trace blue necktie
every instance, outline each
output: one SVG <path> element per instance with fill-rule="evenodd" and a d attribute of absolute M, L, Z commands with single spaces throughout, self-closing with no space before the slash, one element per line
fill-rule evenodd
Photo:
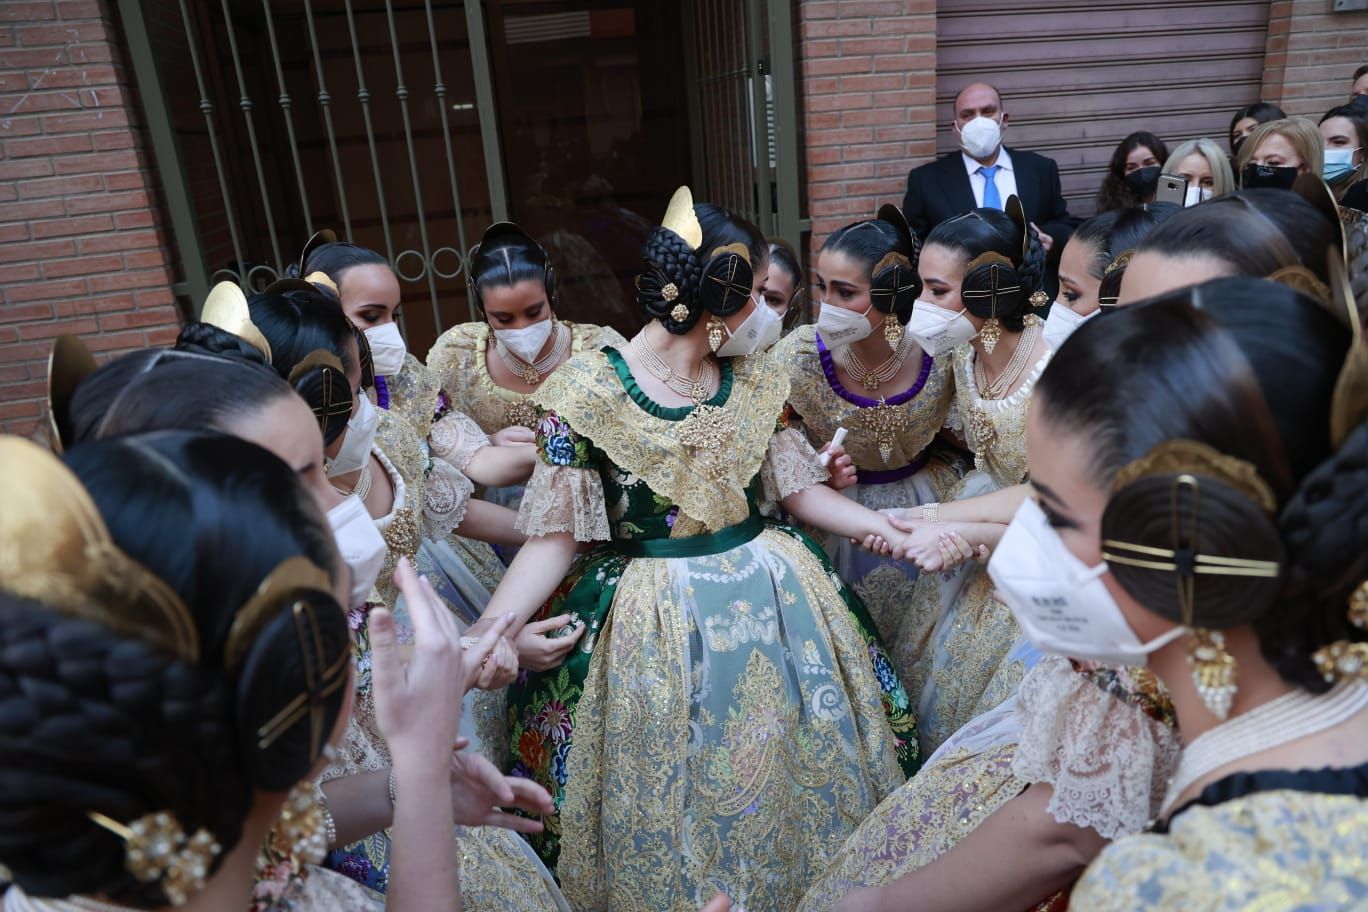
<path fill-rule="evenodd" d="M 983 176 L 985 180 L 983 196 L 983 207 L 1002 210 L 1003 206 L 999 190 L 995 182 L 995 176 L 1003 166 L 995 165 L 993 166 L 981 166 L 977 172 Z"/>

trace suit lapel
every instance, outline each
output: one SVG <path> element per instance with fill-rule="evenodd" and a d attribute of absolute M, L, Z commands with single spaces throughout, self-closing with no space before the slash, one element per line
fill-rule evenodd
<path fill-rule="evenodd" d="M 945 218 L 952 218 L 974 209 L 976 203 L 969 177 L 960 154 L 957 152 L 943 159 L 946 166 L 940 182 L 940 189 L 950 215 Z"/>

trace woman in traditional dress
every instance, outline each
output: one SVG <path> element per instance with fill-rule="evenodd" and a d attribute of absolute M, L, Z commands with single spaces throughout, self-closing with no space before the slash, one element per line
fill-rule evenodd
<path fill-rule="evenodd" d="M 1025 504 L 994 558 L 994 575 L 1029 636 L 1049 650 L 1083 656 L 1124 652 L 1141 655 L 1170 692 L 1185 749 L 1152 831 L 1116 841 L 1093 862 L 1071 896 L 1072 907 L 1092 909 L 1348 908 L 1362 906 L 1368 893 L 1362 860 L 1368 848 L 1368 633 L 1368 547 L 1362 519 L 1368 512 L 1368 351 L 1341 270 L 1334 310 L 1274 285 L 1244 278 L 1214 281 L 1120 310 L 1081 329 L 1042 377 L 1029 423 L 1031 481 L 1040 501 Z M 1110 383 L 1083 382 L 1106 372 Z"/>
<path fill-rule="evenodd" d="M 765 523 L 757 509 L 762 496 L 777 501 L 794 517 L 846 535 L 877 527 L 894 534 L 886 519 L 823 486 L 826 473 L 801 433 L 777 427 L 788 393 L 787 371 L 770 355 L 745 356 L 773 338 L 777 315 L 756 302 L 763 286 L 764 240 L 755 229 L 721 208 L 694 204 L 683 187 L 645 247 L 639 302 L 652 320 L 630 345 L 582 355 L 565 364 L 536 397 L 544 407 L 538 426 L 539 463 L 519 514 L 529 538 L 490 605 L 491 612 L 572 616 L 564 632 L 529 623 L 517 637 L 524 674 L 511 692 L 513 771 L 549 785 L 559 806 L 539 844 L 575 908 L 688 910 L 721 890 L 749 909 L 791 909 L 806 883 L 854 825 L 916 767 L 915 726 L 865 610 L 804 535 Z M 598 544 L 576 561 L 582 542 Z"/>
<path fill-rule="evenodd" d="M 857 481 L 844 495 L 874 510 L 904 509 L 947 499 L 961 477 L 955 448 L 946 445 L 933 453 L 932 445 L 946 422 L 954 392 L 949 354 L 933 360 L 905 330 L 919 292 L 917 242 L 896 207 L 886 205 L 876 218 L 850 224 L 831 234 L 823 244 L 817 264 L 817 288 L 822 296 L 817 324 L 798 327 L 782 341 L 776 353 L 792 369 L 790 404 L 810 442 L 818 448 L 831 441 L 840 427 L 849 431 L 843 446 L 857 469 Z M 839 574 L 861 597 L 891 648 L 918 572 L 915 564 L 869 554 L 843 536 L 829 536 L 826 549 Z"/>
<path fill-rule="evenodd" d="M 1023 422 L 1032 390 L 1050 356 L 1035 311 L 1043 302 L 1043 253 L 1015 198 L 1008 198 L 1008 213 L 982 208 L 937 226 L 927 238 L 918 264 L 923 290 L 907 330 L 929 357 L 951 359 L 956 403 L 948 423 L 963 434 L 976 466 L 949 494 L 949 500 L 973 497 L 1021 483 L 1027 473 Z M 1034 654 L 1027 648 L 1011 653 L 1020 636 L 1008 611 L 996 598 L 981 564 L 972 562 L 947 573 L 924 573 L 918 578 L 895 637 L 894 662 L 917 706 L 923 753 L 930 754 L 964 723 L 1002 702 L 1014 690 Z M 936 527 L 938 504 L 930 502 L 920 509 L 925 526 L 912 533 L 899 554 L 942 550 L 941 533 Z M 965 524 L 958 529 L 971 550 L 996 540 L 1002 526 Z"/>
<path fill-rule="evenodd" d="M 0 859 L 9 885 L 2 903 L 6 912 L 178 907 L 194 912 L 260 907 L 252 897 L 259 852 L 317 861 L 327 843 L 327 815 L 311 800 L 313 779 L 350 706 L 350 646 L 343 609 L 350 584 L 317 505 L 291 467 L 256 445 L 218 434 L 162 433 L 79 445 L 60 462 L 25 440 L 0 438 L 0 477 L 5 485 L 0 540 L 10 560 L 0 562 L 0 678 L 7 735 L 0 750 Z M 448 712 L 431 712 L 441 690 L 464 687 L 493 635 L 461 662 L 457 635 L 431 607 L 419 616 L 423 644 L 405 676 L 395 652 L 392 624 L 379 632 L 387 647 L 376 663 L 384 726 L 402 760 L 398 782 L 411 791 L 395 814 L 407 864 L 392 909 L 429 909 L 444 901 L 456 906 L 456 853 L 431 837 L 451 828 L 450 805 L 431 800 L 448 787 L 448 756 L 458 720 Z M 364 890 L 342 877 L 293 878 L 275 906 L 284 909 L 364 908 Z"/>
<path fill-rule="evenodd" d="M 452 408 L 470 416 L 487 435 L 495 436 L 511 428 L 522 428 L 521 434 L 505 435 L 500 442 L 531 442 L 536 419 L 532 396 L 559 367 L 582 351 L 596 351 L 607 345 L 623 345 L 624 339 L 611 327 L 572 323 L 556 318 L 556 271 L 543 247 L 513 223 L 491 225 L 469 258 L 469 289 L 484 320 L 453 326 L 436 341 L 426 358 Z M 516 507 L 521 495 L 521 485 L 509 485 L 487 492 L 488 499 Z"/>

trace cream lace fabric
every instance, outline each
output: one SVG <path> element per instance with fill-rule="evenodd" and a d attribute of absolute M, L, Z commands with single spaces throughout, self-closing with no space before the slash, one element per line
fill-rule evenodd
<path fill-rule="evenodd" d="M 1025 677 L 1020 684 L 1018 714 L 1023 727 L 1012 771 L 1022 781 L 1050 783 L 1054 792 L 1047 809 L 1057 821 L 1090 828 L 1109 839 L 1140 832 L 1159 811 L 1169 776 L 1174 770 L 1181 750 L 1175 729 L 1145 713 L 1135 701 L 1121 698 L 1074 669 L 1067 659 L 1047 655 Z M 1118 670 L 1118 680 L 1128 677 L 1125 669 Z"/>
<path fill-rule="evenodd" d="M 529 536 L 541 536 L 555 533 L 572 532 L 577 542 L 608 541 L 611 535 L 605 504 L 605 494 L 600 476 L 594 470 L 550 465 L 539 459 L 528 483 L 515 524 L 516 528 Z"/>
<path fill-rule="evenodd" d="M 474 492 L 474 485 L 467 476 L 452 464 L 442 459 L 433 459 L 427 476 L 423 511 L 430 537 L 439 538 L 449 533 L 464 521 L 469 501 Z"/>
<path fill-rule="evenodd" d="M 817 484 L 825 482 L 829 476 L 828 470 L 821 465 L 816 452 L 803 433 L 793 428 L 787 428 L 773 434 L 760 469 L 765 501 L 777 502 L 792 494 Z"/>
<path fill-rule="evenodd" d="M 475 422 L 463 413 L 452 411 L 432 425 L 429 436 L 430 449 L 433 456 L 448 463 L 459 471 L 464 472 L 477 451 L 490 444 L 490 440 Z"/>

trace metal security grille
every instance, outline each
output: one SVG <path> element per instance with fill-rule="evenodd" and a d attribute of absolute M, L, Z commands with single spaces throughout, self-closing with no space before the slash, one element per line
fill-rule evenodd
<path fill-rule="evenodd" d="M 1000 87 L 1010 119 L 1006 144 L 1050 156 L 1058 162 L 1064 191 L 1072 214 L 1089 215 L 1114 147 L 1130 132 L 1147 129 L 1173 147 L 1188 139 L 1209 136 L 1224 145 L 1229 120 L 1236 109 L 1259 99 L 1269 12 L 1267 0 L 1061 0 L 1044 6 L 1034 0 L 942 0 L 937 9 L 937 77 L 938 151 L 944 155 L 958 146 L 950 127 L 954 94 L 971 81 L 984 80 Z"/>
<path fill-rule="evenodd" d="M 121 9 L 142 95 L 151 97 L 149 123 L 167 191 L 166 202 L 187 280 L 182 290 L 197 308 L 212 281 L 232 280 L 249 290 L 262 287 L 284 272 L 313 231 L 334 227 L 340 236 L 384 253 L 402 280 L 409 323 L 419 322 L 425 337 L 471 314 L 464 287 L 465 254 L 483 226 L 505 214 L 501 168 L 480 3 L 381 0 L 121 0 Z"/>

